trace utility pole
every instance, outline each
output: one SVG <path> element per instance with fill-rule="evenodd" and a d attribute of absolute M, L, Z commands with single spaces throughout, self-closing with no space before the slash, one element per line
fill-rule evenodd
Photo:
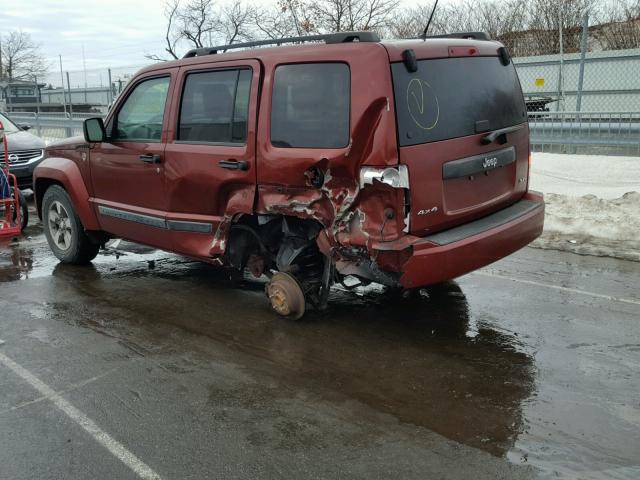
<path fill-rule="evenodd" d="M 61 82 L 61 86 L 63 97 L 63 105 L 65 116 L 67 112 L 66 101 L 66 92 L 64 84 L 64 76 L 63 72 L 61 55 L 59 55 L 60 67 Z"/>
<path fill-rule="evenodd" d="M 585 60 L 587 50 L 588 46 L 588 27 L 589 17 L 588 13 L 584 13 L 582 29 L 581 46 L 581 52 L 579 68 L 578 84 L 577 88 L 576 109 L 577 112 L 581 112 L 583 91 Z"/>
<path fill-rule="evenodd" d="M 34 84 L 36 96 L 36 110 L 37 116 L 39 116 L 40 110 L 40 103 L 41 97 L 40 90 L 38 84 L 37 76 L 34 76 Z"/>
<path fill-rule="evenodd" d="M 69 94 L 69 112 L 72 117 L 73 114 L 73 109 L 72 104 L 73 106 L 72 97 L 70 83 L 69 71 L 66 72 L 67 86 Z"/>
<path fill-rule="evenodd" d="M 83 62 L 84 80 L 85 93 L 86 95 L 87 83 L 87 74 L 86 67 L 85 54 L 84 45 L 82 45 L 82 58 Z"/>
<path fill-rule="evenodd" d="M 0 81 L 4 79 L 3 67 L 2 52 L 2 38 L 0 34 Z"/>
<path fill-rule="evenodd" d="M 108 108 L 110 108 L 112 103 L 113 103 L 113 94 L 112 75 L 111 70 L 112 69 L 108 68 L 108 84 L 109 88 L 108 93 Z"/>
<path fill-rule="evenodd" d="M 559 110 L 562 105 L 562 110 L 564 110 L 564 90 L 563 86 L 564 80 L 563 74 L 564 64 L 564 58 L 563 35 L 563 19 L 562 12 L 560 9 L 559 14 L 559 51 L 560 57 L 559 61 L 558 84 L 558 101 L 556 105 L 556 110 Z"/>

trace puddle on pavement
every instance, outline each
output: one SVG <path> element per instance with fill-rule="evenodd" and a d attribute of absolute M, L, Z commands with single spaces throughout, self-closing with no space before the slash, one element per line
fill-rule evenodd
<path fill-rule="evenodd" d="M 124 242 L 98 256 L 90 267 L 75 267 L 57 264 L 41 234 L 33 231 L 31 239 L 0 247 L 0 282 L 50 275 L 63 282 L 71 298 L 53 301 L 47 299 L 42 315 L 88 328 L 116 338 L 140 355 L 161 355 L 169 349 L 173 355 L 191 356 L 195 346 L 189 336 L 175 335 L 175 330 L 194 334 L 197 339 L 209 339 L 246 355 L 246 372 L 261 376 L 265 371 L 283 385 L 336 402 L 353 401 L 354 418 L 361 414 L 357 406 L 364 404 L 401 422 L 424 427 L 452 439 L 519 463 L 525 461 L 514 453 L 547 449 L 544 443 L 537 445 L 519 435 L 529 428 L 540 379 L 531 346 L 522 344 L 519 335 L 471 313 L 466 294 L 455 281 L 408 296 L 391 295 L 375 288 L 332 291 L 329 308 L 324 312 L 310 311 L 302 322 L 283 321 L 270 312 L 260 284 L 246 284 L 243 289 L 233 288 L 223 271 L 164 252 Z M 211 401 L 216 403 L 225 392 L 211 385 Z M 563 432 L 553 433 L 562 440 Z M 172 371 L 181 372 L 179 364 Z"/>
<path fill-rule="evenodd" d="M 49 253 L 23 246 L 13 248 L 13 252 L 32 252 L 14 256 L 25 261 L 20 277 L 50 275 L 59 279 L 73 279 L 68 284 L 80 297 L 91 297 L 79 302 L 47 303 L 47 315 L 87 327 L 134 344 L 144 344 L 149 331 L 169 326 L 210 338 L 270 366 L 269 373 L 288 385 L 295 385 L 334 400 L 336 395 L 361 402 L 402 422 L 423 426 L 449 438 L 484 450 L 496 455 L 504 455 L 513 445 L 523 424 L 520 404 L 532 394 L 534 381 L 532 359 L 519 348 L 517 337 L 488 328 L 471 318 L 465 294 L 455 282 L 407 296 L 385 294 L 380 288 L 360 288 L 353 291 L 333 289 L 329 309 L 324 312 L 309 311 L 303 322 L 284 322 L 269 311 L 261 283 L 244 283 L 243 289 L 233 288 L 222 270 L 166 253 L 122 242 L 116 250 L 103 251 L 89 267 L 74 267 L 51 262 Z M 135 329 L 126 327 L 128 322 L 142 332 L 143 338 L 128 338 Z M 145 350 L 156 351 L 152 341 Z M 106 282 L 110 278 L 128 281 Z"/>
<path fill-rule="evenodd" d="M 40 225 L 27 227 L 20 237 L 14 239 L 8 238 L 0 239 L 0 283 L 50 276 L 64 269 L 73 271 L 74 267 L 62 265 L 51 253 Z M 100 251 L 98 255 L 92 262 L 92 270 L 101 274 L 133 274 L 158 267 L 162 268 L 171 265 L 181 265 L 189 262 L 172 254 L 128 242 L 122 242 L 117 240 L 107 244 L 107 248 Z M 81 272 L 81 267 L 75 271 Z"/>

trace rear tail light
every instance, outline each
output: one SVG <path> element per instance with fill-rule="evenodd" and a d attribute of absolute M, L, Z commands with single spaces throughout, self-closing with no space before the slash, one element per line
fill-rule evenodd
<path fill-rule="evenodd" d="M 374 184 L 376 181 L 390 186 L 394 188 L 409 188 L 409 179 L 408 170 L 405 165 L 400 165 L 397 167 L 388 167 L 384 168 L 368 167 L 362 167 L 360 171 L 360 187 L 363 188 L 369 184 Z"/>
<path fill-rule="evenodd" d="M 362 167 L 360 171 L 360 188 L 364 188 L 367 185 L 373 185 L 377 182 L 388 185 L 394 188 L 405 189 L 404 216 L 404 226 L 403 231 L 408 234 L 410 226 L 410 209 L 409 200 L 410 196 L 409 191 L 410 186 L 408 169 L 406 165 L 398 165 L 400 166 L 383 168 L 371 167 Z"/>

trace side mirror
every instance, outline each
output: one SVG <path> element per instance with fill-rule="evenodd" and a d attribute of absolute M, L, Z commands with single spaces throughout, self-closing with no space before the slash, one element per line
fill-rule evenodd
<path fill-rule="evenodd" d="M 33 126 L 29 124 L 19 123 L 17 125 L 20 130 L 26 131 L 31 129 L 32 127 Z"/>
<path fill-rule="evenodd" d="M 83 124 L 83 130 L 85 141 L 92 143 L 103 142 L 106 136 L 104 124 L 102 118 L 95 117 L 86 119 Z"/>

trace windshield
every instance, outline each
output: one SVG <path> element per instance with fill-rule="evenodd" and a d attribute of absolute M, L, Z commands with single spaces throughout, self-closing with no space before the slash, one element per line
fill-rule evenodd
<path fill-rule="evenodd" d="M 418 72 L 409 73 L 403 63 L 392 64 L 399 142 L 401 146 L 418 144 L 471 135 L 489 130 L 494 130 L 527 122 L 526 109 L 519 81 L 513 64 L 503 65 L 498 57 L 461 57 L 418 61 Z"/>
<path fill-rule="evenodd" d="M 5 116 L 2 114 L 0 114 L 0 121 L 2 124 L 4 128 L 5 133 L 13 133 L 19 131 L 19 130 L 14 123 Z"/>

